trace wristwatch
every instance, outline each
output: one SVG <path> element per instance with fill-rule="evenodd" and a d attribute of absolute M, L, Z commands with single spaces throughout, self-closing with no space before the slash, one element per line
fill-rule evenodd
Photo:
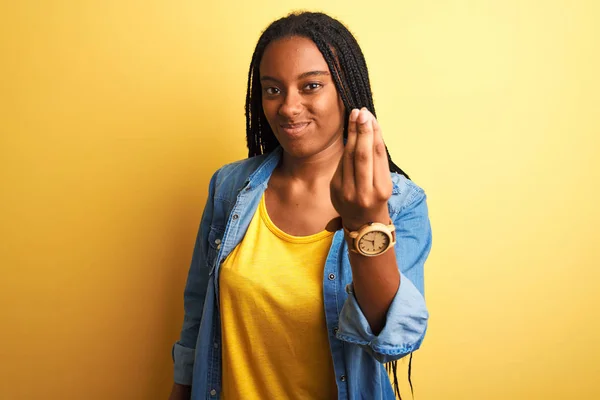
<path fill-rule="evenodd" d="M 385 253 L 396 244 L 395 231 L 395 227 L 391 220 L 389 225 L 376 222 L 371 222 L 364 225 L 356 231 L 350 231 L 344 227 L 344 231 L 346 235 L 350 240 L 349 249 L 351 252 L 360 254 L 364 256 L 371 257 L 378 256 Z"/>

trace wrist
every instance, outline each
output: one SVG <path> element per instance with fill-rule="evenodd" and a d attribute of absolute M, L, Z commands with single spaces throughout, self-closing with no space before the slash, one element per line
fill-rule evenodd
<path fill-rule="evenodd" d="M 392 248 L 396 243 L 395 226 L 389 218 L 387 223 L 372 222 L 364 225 L 356 231 L 350 231 L 344 228 L 344 236 L 350 252 L 369 257 L 374 257 L 382 255 Z"/>
<path fill-rule="evenodd" d="M 385 209 L 379 210 L 375 212 L 353 217 L 342 217 L 342 224 L 344 228 L 351 232 L 359 230 L 362 227 L 367 224 L 375 222 L 381 223 L 386 225 L 390 223 L 390 217 L 388 209 L 387 210 L 387 203 Z"/>

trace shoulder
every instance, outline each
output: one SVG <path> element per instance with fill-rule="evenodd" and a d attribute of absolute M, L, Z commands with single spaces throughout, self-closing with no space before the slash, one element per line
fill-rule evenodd
<path fill-rule="evenodd" d="M 420 202 L 424 202 L 426 199 L 425 191 L 419 186 L 401 174 L 395 173 L 391 173 L 391 176 L 393 184 L 393 190 L 392 195 L 388 203 L 391 212 L 397 214 L 402 212 L 406 209 Z"/>
<path fill-rule="evenodd" d="M 213 187 L 215 197 L 224 200 L 232 201 L 237 195 L 238 191 L 244 187 L 250 177 L 263 163 L 269 154 L 252 157 L 237 161 L 224 165 L 215 172 L 211 180 Z"/>

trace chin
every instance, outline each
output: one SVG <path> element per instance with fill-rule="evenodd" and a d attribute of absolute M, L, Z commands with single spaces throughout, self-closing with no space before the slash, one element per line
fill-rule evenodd
<path fill-rule="evenodd" d="M 281 143 L 283 150 L 291 156 L 295 158 L 304 158 L 309 157 L 318 153 L 319 151 L 312 146 L 306 143 L 302 143 L 299 141 L 294 141 L 296 142 Z"/>
<path fill-rule="evenodd" d="M 335 144 L 335 140 L 331 141 L 314 140 L 317 139 L 324 139 L 322 136 L 306 135 L 296 138 L 291 138 L 284 135 L 276 135 L 276 137 L 283 149 L 286 153 L 295 158 L 306 158 L 314 156 L 325 151 L 333 145 Z"/>

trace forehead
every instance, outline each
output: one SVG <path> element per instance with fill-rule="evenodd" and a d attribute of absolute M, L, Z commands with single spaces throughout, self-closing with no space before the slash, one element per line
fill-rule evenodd
<path fill-rule="evenodd" d="M 313 41 L 307 38 L 296 36 L 292 37 L 279 39 L 270 43 L 266 48 L 261 61 L 259 68 L 261 76 L 266 75 L 272 76 L 283 79 L 293 79 L 303 73 L 311 71 L 329 71 L 327 64 L 321 53 Z"/>

